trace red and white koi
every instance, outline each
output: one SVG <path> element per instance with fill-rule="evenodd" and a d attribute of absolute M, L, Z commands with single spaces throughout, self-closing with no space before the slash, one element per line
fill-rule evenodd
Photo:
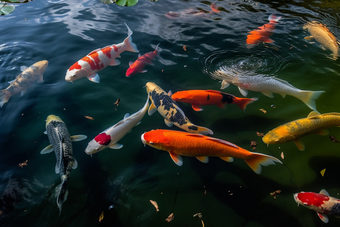
<path fill-rule="evenodd" d="M 148 71 L 143 68 L 148 64 L 152 64 L 152 60 L 158 55 L 159 51 L 157 50 L 159 45 L 158 43 L 154 51 L 143 54 L 145 55 L 140 55 L 139 53 L 138 59 L 134 62 L 130 61 L 129 64 L 130 67 L 128 68 L 126 72 L 126 76 L 129 77 L 135 74 L 140 73 L 144 73 Z"/>
<path fill-rule="evenodd" d="M 321 189 L 320 193 L 308 192 L 302 192 L 294 194 L 294 198 L 297 203 L 303 206 L 313 210 L 317 212 L 318 217 L 325 223 L 328 223 L 329 219 L 327 215 L 333 215 L 340 216 L 340 199 L 339 199 L 329 196 L 329 194 L 325 189 Z"/>
<path fill-rule="evenodd" d="M 134 127 L 138 125 L 145 114 L 148 110 L 149 104 L 149 97 L 148 97 L 144 106 L 144 107 L 137 112 L 130 116 L 129 116 L 128 112 L 124 117 L 124 119 L 120 121 L 116 124 L 105 130 L 98 135 L 92 140 L 88 144 L 85 150 L 85 154 L 91 155 L 107 148 L 115 149 L 119 149 L 123 147 L 123 144 L 116 143 L 121 139 Z"/>
<path fill-rule="evenodd" d="M 65 78 L 66 81 L 71 82 L 81 78 L 86 77 L 91 81 L 96 83 L 100 83 L 100 76 L 96 73 L 109 66 L 115 66 L 120 64 L 120 61 L 115 58 L 120 58 L 120 54 L 125 51 L 135 52 L 139 52 L 136 45 L 132 42 L 132 38 L 131 36 L 133 33 L 125 23 L 128 29 L 128 36 L 122 43 L 110 45 L 105 47 L 94 50 L 74 64 L 68 69 Z"/>

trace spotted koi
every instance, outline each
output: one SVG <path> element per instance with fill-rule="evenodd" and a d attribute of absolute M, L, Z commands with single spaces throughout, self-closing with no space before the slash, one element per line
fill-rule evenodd
<path fill-rule="evenodd" d="M 171 97 L 171 91 L 167 94 L 164 90 L 154 83 L 148 82 L 146 85 L 146 89 L 152 103 L 149 108 L 148 113 L 150 116 L 157 110 L 164 118 L 165 124 L 169 127 L 174 125 L 186 131 L 194 133 L 207 134 L 214 134 L 210 129 L 203 127 L 194 125 L 185 115 L 184 113 L 177 104 Z"/>
<path fill-rule="evenodd" d="M 84 57 L 72 65 L 67 71 L 65 78 L 66 81 L 71 82 L 81 78 L 86 77 L 91 81 L 96 83 L 100 83 L 100 76 L 96 73 L 109 66 L 115 66 L 120 64 L 120 61 L 115 58 L 120 58 L 120 54 L 125 51 L 135 52 L 139 52 L 136 45 L 132 42 L 132 38 L 131 36 L 133 33 L 127 25 L 128 31 L 128 36 L 122 43 L 110 45 L 105 47 L 94 50 Z"/>

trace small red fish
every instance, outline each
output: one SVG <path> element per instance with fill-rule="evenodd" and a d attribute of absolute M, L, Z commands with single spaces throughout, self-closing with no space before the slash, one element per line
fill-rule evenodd
<path fill-rule="evenodd" d="M 149 64 L 153 64 L 152 63 L 153 58 L 157 56 L 159 52 L 157 49 L 159 44 L 158 44 L 153 52 L 144 53 L 146 54 L 142 55 L 142 57 L 139 53 L 138 59 L 134 62 L 129 61 L 129 67 L 126 72 L 126 76 L 129 77 L 135 74 L 140 73 L 144 73 L 148 71 L 144 69 L 145 65 Z"/>
<path fill-rule="evenodd" d="M 273 14 L 268 17 L 269 23 L 265 24 L 257 29 L 250 32 L 248 33 L 250 33 L 247 37 L 247 41 L 246 39 L 247 44 L 257 44 L 263 42 L 270 43 L 274 42 L 273 40 L 269 38 L 272 34 L 272 33 L 275 28 L 275 26 L 281 18 L 282 17 L 277 17 Z"/>
<path fill-rule="evenodd" d="M 195 111 L 202 111 L 201 105 L 216 105 L 221 108 L 222 108 L 227 104 L 235 104 L 239 106 L 242 110 L 245 110 L 246 106 L 251 103 L 259 99 L 257 98 L 240 98 L 233 95 L 213 90 L 188 90 L 184 91 L 181 91 L 177 92 L 172 95 L 172 99 L 175 101 L 190 103 Z"/>

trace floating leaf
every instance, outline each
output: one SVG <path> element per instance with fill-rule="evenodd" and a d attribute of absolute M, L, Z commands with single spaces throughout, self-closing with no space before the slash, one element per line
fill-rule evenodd
<path fill-rule="evenodd" d="M 15 10 L 15 6 L 11 5 L 7 5 L 6 3 L 0 3 L 0 15 L 7 15 L 11 13 Z"/>
<path fill-rule="evenodd" d="M 284 159 L 284 154 L 285 153 L 281 152 L 281 158 Z"/>
<path fill-rule="evenodd" d="M 165 219 L 165 221 L 170 222 L 174 219 L 174 214 L 172 213 L 167 217 L 169 218 Z"/>
<path fill-rule="evenodd" d="M 139 0 L 117 0 L 116 3 L 117 5 L 124 6 L 131 6 L 135 5 L 138 1 Z"/>
<path fill-rule="evenodd" d="M 320 172 L 323 178 L 326 170 L 327 169 L 324 169 L 320 171 Z"/>
<path fill-rule="evenodd" d="M 99 217 L 99 222 L 101 222 L 103 220 L 104 216 L 104 210 Z"/>
<path fill-rule="evenodd" d="M 158 205 L 156 201 L 150 200 L 151 204 L 155 207 L 157 212 L 159 211 Z"/>

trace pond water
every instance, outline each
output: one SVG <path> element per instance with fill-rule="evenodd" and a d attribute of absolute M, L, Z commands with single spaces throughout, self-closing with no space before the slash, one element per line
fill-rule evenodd
<path fill-rule="evenodd" d="M 248 105 L 246 114 L 235 105 L 222 109 L 215 106 L 204 106 L 204 111 L 196 112 L 187 103 L 177 103 L 192 123 L 212 129 L 213 137 L 225 140 L 251 151 L 250 141 L 257 141 L 256 152 L 274 156 L 284 163 L 263 167 L 260 175 L 255 174 L 240 158 L 229 164 L 218 158 L 212 158 L 205 164 L 192 157 L 183 157 L 183 166 L 177 166 L 166 152 L 142 144 L 140 135 L 153 129 L 169 129 L 160 114 L 145 115 L 141 123 L 118 142 L 124 145 L 120 150 L 106 149 L 91 156 L 84 152 L 88 142 L 101 132 L 124 118 L 125 113 L 134 113 L 141 109 L 147 98 L 145 84 L 152 81 L 165 90 L 174 92 L 193 89 L 212 89 L 243 97 L 235 85 L 220 90 L 220 82 L 211 78 L 210 73 L 222 66 L 230 67 L 277 77 L 300 89 L 325 92 L 315 101 L 319 113 L 340 112 L 339 99 L 340 95 L 339 60 L 332 57 L 331 51 L 321 48 L 319 43 L 303 39 L 310 35 L 302 26 L 311 20 L 326 24 L 335 37 L 340 37 L 340 4 L 329 1 L 264 1 L 225 0 L 215 2 L 221 13 L 209 13 L 211 1 L 141 1 L 133 7 L 123 7 L 94 0 L 35 0 L 25 4 L 17 4 L 14 13 L 0 17 L 0 89 L 4 89 L 21 73 L 20 68 L 45 59 L 49 64 L 44 74 L 44 82 L 34 84 L 23 96 L 15 95 L 0 110 L 0 226 L 192 226 L 302 226 L 307 227 L 326 226 L 313 211 L 296 204 L 292 194 L 302 191 L 318 192 L 325 188 L 332 197 L 340 198 L 340 144 L 329 140 L 329 134 L 340 140 L 339 127 L 330 127 L 328 136 L 312 134 L 302 138 L 306 149 L 300 152 L 292 142 L 267 146 L 256 132 L 265 133 L 282 124 L 307 116 L 312 111 L 303 102 L 289 95 L 284 98 L 277 94 L 272 98 L 251 90 L 247 97 L 259 97 L 258 101 Z M 93 50 L 121 42 L 128 36 L 124 21 L 133 32 L 132 39 L 142 54 L 152 51 L 159 43 L 159 54 L 150 65 L 146 65 L 147 72 L 125 77 L 130 62 L 137 59 L 139 54 L 125 51 L 121 54 L 120 65 L 108 67 L 99 72 L 101 81 L 97 84 L 83 78 L 72 83 L 65 81 L 66 70 Z M 55 169 L 56 159 L 54 154 L 41 155 L 40 151 L 49 144 L 48 137 L 44 134 L 46 117 L 51 114 L 59 116 L 66 124 L 71 135 L 84 134 L 88 139 L 73 143 L 73 156 L 78 162 L 78 168 L 72 170 L 68 188 L 69 194 L 59 215 L 55 189 L 61 180 Z M 267 23 L 271 13 L 282 17 L 276 25 L 271 38 L 274 42 L 248 45 L 246 41 L 248 33 Z M 164 15 L 170 11 L 179 12 L 190 8 L 177 18 L 169 18 Z M 328 226 L 340 226 L 340 220 L 330 215 Z M 157 201 L 159 208 L 158 213 L 149 200 Z M 175 218 L 169 223 L 164 220 L 172 213 Z M 200 15 L 192 14 L 193 9 L 205 11 Z M 269 194 L 277 190 L 282 190 L 275 198 Z M 119 97 L 121 103 L 117 106 L 113 105 Z M 27 160 L 27 165 L 18 166 Z M 324 175 L 319 172 L 326 168 Z M 173 126 L 172 130 L 181 130 Z"/>

